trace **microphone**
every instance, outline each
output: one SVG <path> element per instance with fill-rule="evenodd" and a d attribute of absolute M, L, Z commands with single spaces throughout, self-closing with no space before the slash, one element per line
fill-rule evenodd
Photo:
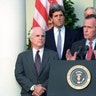
<path fill-rule="evenodd" d="M 81 59 L 81 55 L 83 47 L 81 46 L 79 46 L 77 53 L 76 60 L 80 60 Z"/>
<path fill-rule="evenodd" d="M 85 45 L 84 50 L 82 53 L 83 53 L 82 58 L 82 60 L 86 58 L 85 57 L 87 53 L 88 49 L 89 51 L 89 46 L 87 45 Z"/>
<path fill-rule="evenodd" d="M 87 45 L 83 47 L 81 46 L 79 46 L 77 53 L 76 61 L 77 60 L 84 60 L 87 52 L 89 50 L 89 46 Z"/>
<path fill-rule="evenodd" d="M 84 54 L 86 54 L 89 49 L 89 46 L 87 45 L 86 44 Z"/>
<path fill-rule="evenodd" d="M 80 53 L 82 50 L 82 46 L 79 46 L 77 53 L 77 54 L 81 54 Z"/>

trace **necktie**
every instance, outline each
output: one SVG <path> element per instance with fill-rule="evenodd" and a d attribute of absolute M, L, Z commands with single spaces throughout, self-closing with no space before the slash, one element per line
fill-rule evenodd
<path fill-rule="evenodd" d="M 40 65 L 41 61 L 40 58 L 39 51 L 37 51 L 35 57 L 35 64 L 37 71 L 38 75 L 40 70 Z"/>
<path fill-rule="evenodd" d="M 89 42 L 90 45 L 89 50 L 88 49 L 86 60 L 91 60 L 92 54 L 92 41 Z"/>
<path fill-rule="evenodd" d="M 61 58 L 61 35 L 60 31 L 61 31 L 60 29 L 58 34 L 57 41 L 57 50 L 59 58 L 60 60 Z"/>

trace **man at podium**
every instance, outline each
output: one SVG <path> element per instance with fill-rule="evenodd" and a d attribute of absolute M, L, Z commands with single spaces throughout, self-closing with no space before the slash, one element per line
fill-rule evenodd
<path fill-rule="evenodd" d="M 92 15 L 87 15 L 89 16 L 85 17 L 83 29 L 84 39 L 83 39 L 72 44 L 72 46 L 71 51 L 69 48 L 66 52 L 66 59 L 69 60 L 95 60 L 96 58 L 96 15 L 90 14 Z"/>

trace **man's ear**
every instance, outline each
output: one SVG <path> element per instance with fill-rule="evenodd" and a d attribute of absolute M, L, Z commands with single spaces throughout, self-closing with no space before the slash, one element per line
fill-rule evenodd
<path fill-rule="evenodd" d="M 32 43 L 32 37 L 30 35 L 30 38 L 29 38 Z"/>

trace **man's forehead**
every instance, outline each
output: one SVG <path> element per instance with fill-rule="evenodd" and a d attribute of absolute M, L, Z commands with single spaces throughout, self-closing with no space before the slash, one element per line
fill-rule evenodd
<path fill-rule="evenodd" d="M 40 31 L 36 31 L 32 34 L 35 35 L 44 35 L 44 32 Z"/>

